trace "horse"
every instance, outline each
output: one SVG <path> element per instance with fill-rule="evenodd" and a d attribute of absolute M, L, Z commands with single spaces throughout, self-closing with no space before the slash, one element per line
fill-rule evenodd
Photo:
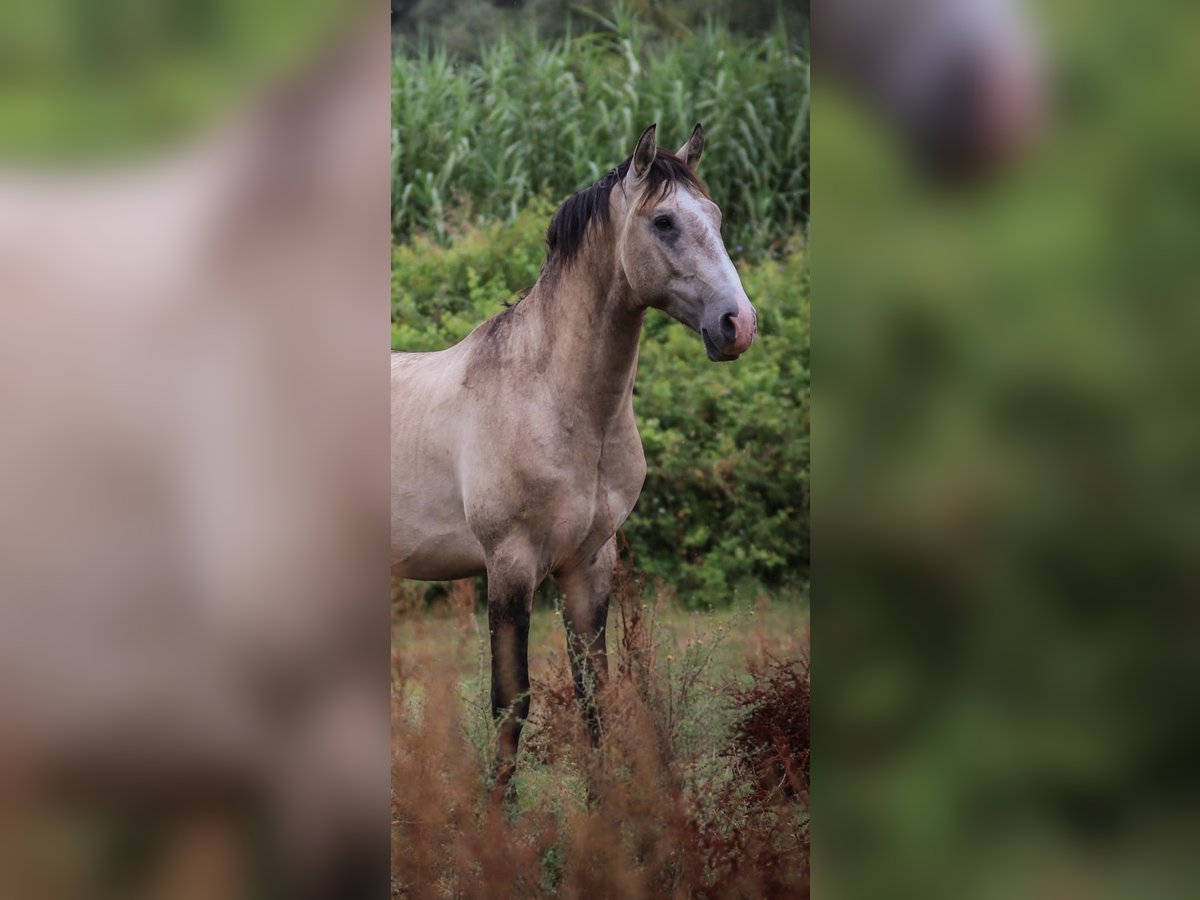
<path fill-rule="evenodd" d="M 1045 66 L 1032 23 L 1020 0 L 813 0 L 812 42 L 816 71 L 848 87 L 893 129 L 918 169 L 938 180 L 952 183 L 987 178 L 1017 158 L 1034 142 L 1040 131 L 1048 99 Z"/>
<path fill-rule="evenodd" d="M 391 361 L 392 448 L 391 553 L 393 576 L 415 580 L 461 579 L 486 574 L 491 658 L 491 710 L 498 729 L 493 783 L 501 793 L 513 775 L 522 725 L 529 713 L 528 636 L 534 591 L 551 576 L 564 596 L 563 612 L 576 696 L 584 710 L 592 740 L 598 742 L 600 721 L 594 698 L 607 679 L 605 628 L 617 554 L 615 534 L 635 506 L 647 469 L 632 403 L 642 325 L 649 308 L 661 310 L 699 334 L 709 361 L 733 361 L 750 347 L 757 333 L 757 316 L 721 238 L 721 212 L 696 173 L 705 143 L 703 127 L 697 124 L 687 142 L 675 153 L 657 146 L 655 124 L 643 131 L 631 155 L 591 186 L 566 199 L 551 219 L 546 236 L 547 255 L 536 283 L 524 298 L 481 324 L 460 342 L 444 351 L 393 354 Z"/>
<path fill-rule="evenodd" d="M 0 786 L 7 822 L 47 823 L 5 833 L 33 839 L 0 862 L 0 882 L 41 884 L 48 873 L 67 893 L 106 881 L 132 895 L 387 896 L 388 708 L 386 597 L 388 431 L 383 318 L 388 310 L 388 143 L 379 130 L 388 92 L 389 40 L 371 17 L 345 20 L 269 80 L 252 79 L 171 146 L 144 147 L 129 159 L 29 165 L 0 161 L 0 348 L 6 429 L 0 459 Z M 97 852 L 63 854 L 53 832 L 154 835 L 132 858 L 119 840 L 90 843 Z M 216 46 L 197 43 L 195 62 L 211 61 Z"/>

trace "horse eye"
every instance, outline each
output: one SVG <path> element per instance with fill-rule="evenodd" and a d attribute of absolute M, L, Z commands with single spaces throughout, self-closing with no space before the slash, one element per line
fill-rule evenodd
<path fill-rule="evenodd" d="M 670 216 L 664 215 L 659 215 L 654 220 L 654 227 L 660 231 L 667 231 L 672 229 L 674 225 L 673 221 Z"/>

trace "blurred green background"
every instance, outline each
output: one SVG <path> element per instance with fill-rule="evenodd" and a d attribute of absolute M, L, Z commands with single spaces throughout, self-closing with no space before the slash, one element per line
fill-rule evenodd
<path fill-rule="evenodd" d="M 346 23 L 358 24 L 363 1 L 347 4 L 321 0 L 216 0 L 199 4 L 175 0 L 43 0 L 37 3 L 4 2 L 0 32 L 0 156 L 26 164 L 117 158 L 149 152 L 193 133 L 240 100 L 248 86 L 260 87 L 313 57 Z"/>
<path fill-rule="evenodd" d="M 805 235 L 808 211 L 808 69 L 804 30 L 772 3 L 740 4 L 736 14 L 696 3 L 572 7 L 571 16 L 549 16 L 556 3 L 528 3 L 515 10 L 470 2 L 418 5 L 397 31 L 393 78 L 393 349 L 414 351 L 447 348 L 534 285 L 544 256 L 544 231 L 558 203 L 628 157 L 643 127 L 657 121 L 660 143 L 675 149 L 702 120 L 707 142 L 700 172 L 724 212 L 724 237 L 759 315 L 760 338 L 735 365 L 709 364 L 698 337 L 659 313 L 647 316 L 634 401 L 649 467 L 645 490 L 622 532 L 629 545 L 624 557 L 635 573 L 692 608 L 753 601 L 765 593 L 790 599 L 804 595 L 808 576 L 808 272 Z"/>
<path fill-rule="evenodd" d="M 1014 172 L 972 192 L 940 192 L 915 179 L 886 135 L 816 69 L 813 150 L 816 238 L 818 417 L 814 515 L 817 603 L 814 670 L 818 672 L 814 779 L 818 838 L 814 870 L 819 895 L 861 897 L 1193 897 L 1200 879 L 1195 818 L 1200 617 L 1200 121 L 1200 9 L 1176 3 L 1092 4 L 1050 0 L 1033 8 L 1054 73 L 1057 107 L 1040 149 Z"/>

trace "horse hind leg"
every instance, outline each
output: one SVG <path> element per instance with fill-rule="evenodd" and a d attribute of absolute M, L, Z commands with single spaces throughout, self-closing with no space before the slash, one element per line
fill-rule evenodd
<path fill-rule="evenodd" d="M 599 696 L 607 680 L 606 625 L 610 596 L 617 557 L 615 537 L 610 539 L 591 559 L 555 574 L 555 580 L 564 595 L 563 616 L 567 634 L 567 644 L 577 701 L 582 705 L 592 744 L 598 745 L 601 731 Z"/>
<path fill-rule="evenodd" d="M 520 733 L 530 711 L 530 691 L 528 665 L 528 640 L 532 599 L 537 581 L 533 566 L 520 554 L 495 554 L 488 562 L 488 610 L 491 651 L 491 708 L 497 731 L 497 747 L 494 771 L 495 797 L 502 797 L 507 793 L 514 773 Z"/>

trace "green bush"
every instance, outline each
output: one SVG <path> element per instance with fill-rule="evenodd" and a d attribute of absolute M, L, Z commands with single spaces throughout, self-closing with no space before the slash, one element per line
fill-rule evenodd
<path fill-rule="evenodd" d="M 293 78 L 327 52 L 332 42 L 367 4 L 317 0 L 220 0 L 204 3 L 164 3 L 145 0 L 107 0 L 103 3 L 69 2 L 7 4 L 0 34 L 0 151 L 6 162 L 40 165 L 154 155 L 181 141 L 191 140 L 268 84 Z"/>
<path fill-rule="evenodd" d="M 393 60 L 392 216 L 394 237 L 399 242 L 425 231 L 446 244 L 458 218 L 478 222 L 499 218 L 509 222 L 540 197 L 559 199 L 590 183 L 629 155 L 642 128 L 657 121 L 660 139 L 673 149 L 685 141 L 696 121 L 703 121 L 708 139 L 702 174 L 725 211 L 727 242 L 741 254 L 756 258 L 783 245 L 806 221 L 808 188 L 808 63 L 798 38 L 781 28 L 760 37 L 740 37 L 724 26 L 711 23 L 672 41 L 654 40 L 636 18 L 621 13 L 602 30 L 551 42 L 501 33 L 480 48 L 478 60 L 454 56 L 442 46 L 401 44 Z"/>
<path fill-rule="evenodd" d="M 802 245 L 796 239 L 782 248 L 778 258 L 738 265 L 744 284 L 759 313 L 760 338 L 736 364 L 710 364 L 696 335 L 659 312 L 647 315 L 634 402 L 647 458 L 648 476 L 641 498 L 623 530 L 629 544 L 627 558 L 637 572 L 672 588 L 690 606 L 728 602 L 736 594 L 749 601 L 759 589 L 802 589 L 808 574 L 809 270 Z M 450 346 L 536 281 L 544 253 L 542 234 L 553 207 L 541 200 L 506 223 L 458 226 L 448 247 L 427 235 L 393 248 L 393 349 L 430 350 Z"/>
<path fill-rule="evenodd" d="M 732 587 L 747 596 L 765 587 L 797 586 L 807 579 L 808 551 L 809 389 L 809 302 L 807 261 L 799 245 L 794 243 L 782 259 L 739 266 L 747 292 L 759 312 L 760 335 L 753 348 L 734 364 L 710 364 L 696 335 L 660 313 L 647 316 L 634 403 L 648 463 L 647 483 L 636 509 L 625 527 L 635 565 L 642 573 L 675 586 L 689 606 L 727 598 Z"/>

